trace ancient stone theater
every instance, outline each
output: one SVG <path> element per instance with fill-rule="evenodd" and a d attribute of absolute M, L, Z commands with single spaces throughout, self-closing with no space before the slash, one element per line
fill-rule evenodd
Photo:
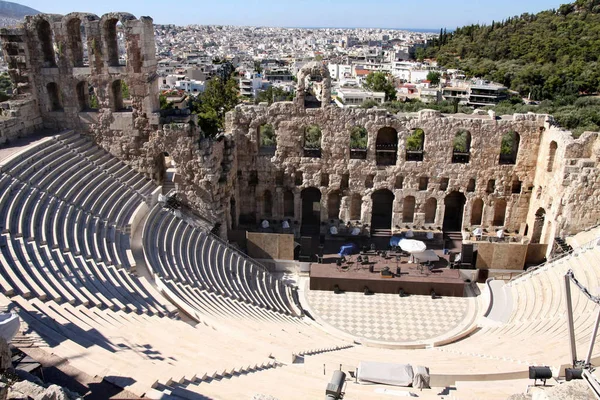
<path fill-rule="evenodd" d="M 504 399 L 533 385 L 536 374 L 556 387 L 575 374 L 592 383 L 600 349 L 595 343 L 599 300 L 600 140 L 594 131 L 576 137 L 556 125 L 551 115 L 528 114 L 496 115 L 493 111 L 446 115 L 432 110 L 394 115 L 383 109 L 339 108 L 332 102 L 331 78 L 325 63 L 309 62 L 298 73 L 295 100 L 239 106 L 227 113 L 223 133 L 207 138 L 189 109 L 160 110 L 153 19 L 124 13 L 41 15 L 26 18 L 22 27 L 0 30 L 0 41 L 17 94 L 0 106 L 0 303 L 3 312 L 19 318 L 19 329 L 3 339 L 45 368 L 61 368 L 74 390 L 85 396 L 100 382 L 120 397 L 166 399 L 380 399 L 417 393 L 420 398 Z M 552 389 L 532 387 L 529 393 Z"/>

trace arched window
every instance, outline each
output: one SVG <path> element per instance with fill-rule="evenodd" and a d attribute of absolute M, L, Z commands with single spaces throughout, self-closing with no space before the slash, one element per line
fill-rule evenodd
<path fill-rule="evenodd" d="M 124 95 L 124 88 L 126 87 L 121 80 L 117 80 L 112 83 L 111 90 L 112 99 L 113 107 L 113 111 L 122 111 L 125 109 L 123 100 L 125 96 Z"/>
<path fill-rule="evenodd" d="M 270 191 L 269 190 L 265 190 L 263 198 L 263 207 L 264 205 L 263 215 L 266 217 L 271 217 L 272 213 L 273 203 L 272 195 Z"/>
<path fill-rule="evenodd" d="M 83 81 L 81 81 L 77 84 L 76 89 L 76 91 L 78 103 L 79 111 L 84 111 L 88 109 L 89 108 L 88 101 L 88 86 L 87 82 Z"/>
<path fill-rule="evenodd" d="M 321 157 L 321 142 L 322 134 L 321 130 L 319 126 L 313 124 L 305 128 L 304 135 L 304 157 Z"/>
<path fill-rule="evenodd" d="M 354 194 L 353 194 L 351 198 L 350 211 L 350 219 L 353 220 L 360 220 L 361 218 L 362 198 L 360 194 L 356 193 Z"/>
<path fill-rule="evenodd" d="M 51 82 L 46 85 L 48 95 L 49 107 L 50 111 L 63 111 L 63 109 L 60 92 L 58 85 L 54 82 Z"/>
<path fill-rule="evenodd" d="M 470 159 L 471 136 L 470 132 L 465 130 L 460 130 L 455 136 L 453 142 L 453 148 L 452 163 L 469 163 Z"/>
<path fill-rule="evenodd" d="M 473 202 L 471 216 L 471 225 L 481 225 L 482 221 L 483 211 L 484 204 L 482 199 L 476 198 Z"/>
<path fill-rule="evenodd" d="M 259 148 L 259 154 L 264 155 L 270 155 L 274 154 L 277 146 L 277 140 L 274 128 L 271 124 L 263 124 L 257 128 Z"/>
<path fill-rule="evenodd" d="M 376 161 L 377 165 L 387 166 L 396 164 L 397 158 L 398 135 L 396 130 L 391 127 L 384 127 L 379 130 L 377 134 L 376 145 Z"/>
<path fill-rule="evenodd" d="M 43 19 L 38 22 L 37 27 L 37 33 L 38 39 L 41 45 L 42 52 L 43 58 L 43 67 L 56 67 L 55 52 L 53 42 L 53 32 L 50 25 L 48 21 Z"/>
<path fill-rule="evenodd" d="M 294 218 L 295 214 L 294 197 L 294 193 L 290 190 L 286 190 L 284 193 L 284 216 Z"/>
<path fill-rule="evenodd" d="M 368 135 L 367 131 L 364 127 L 360 126 L 354 126 L 350 132 L 350 159 L 366 159 L 367 151 L 368 139 Z"/>
<path fill-rule="evenodd" d="M 103 32 L 104 41 L 107 53 L 107 60 L 109 66 L 117 67 L 121 65 L 120 54 L 124 53 L 125 47 L 123 46 L 124 36 L 121 22 L 116 17 L 105 21 L 102 34 Z"/>
<path fill-rule="evenodd" d="M 426 203 L 425 206 L 425 223 L 430 224 L 436 223 L 435 222 L 436 215 L 437 209 L 437 200 L 434 198 L 429 198 Z"/>
<path fill-rule="evenodd" d="M 422 128 L 417 128 L 407 137 L 406 142 L 406 161 L 423 161 L 424 139 L 424 132 Z"/>
<path fill-rule="evenodd" d="M 329 219 L 339 219 L 340 208 L 341 198 L 339 191 L 334 191 L 329 194 L 327 202 L 328 210 L 328 215 Z"/>
<path fill-rule="evenodd" d="M 503 199 L 499 199 L 495 202 L 494 211 L 493 226 L 503 226 L 505 222 L 505 218 L 507 205 L 506 201 Z"/>
<path fill-rule="evenodd" d="M 544 208 L 539 208 L 535 214 L 535 220 L 531 239 L 531 243 L 540 243 L 543 229 L 545 221 L 546 212 Z"/>
<path fill-rule="evenodd" d="M 408 196 L 404 198 L 403 205 L 403 217 L 402 219 L 403 223 L 412 223 L 414 220 L 414 216 L 415 206 L 416 202 L 414 197 L 412 196 Z"/>
<path fill-rule="evenodd" d="M 547 172 L 553 172 L 555 157 L 557 149 L 557 144 L 554 140 L 550 143 L 548 159 Z"/>
<path fill-rule="evenodd" d="M 499 162 L 501 164 L 515 164 L 517 159 L 518 152 L 520 140 L 519 134 L 514 131 L 509 131 L 503 135 L 501 143 L 500 155 Z"/>
<path fill-rule="evenodd" d="M 83 67 L 87 58 L 87 39 L 85 30 L 79 18 L 73 18 L 68 22 L 67 26 L 68 40 L 72 58 L 72 63 L 73 67 Z"/>

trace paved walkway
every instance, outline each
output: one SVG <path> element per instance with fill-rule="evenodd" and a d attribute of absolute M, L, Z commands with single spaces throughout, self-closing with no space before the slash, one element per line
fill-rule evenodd
<path fill-rule="evenodd" d="M 413 295 L 401 298 L 393 294 L 378 294 L 367 296 L 361 293 L 351 292 L 337 294 L 327 291 L 309 291 L 305 291 L 305 297 L 312 312 L 320 321 L 355 337 L 369 340 L 399 344 L 414 342 L 430 342 L 455 335 L 467 329 L 474 321 L 477 311 L 477 299 L 473 297 L 445 297 L 433 299 L 429 296 L 421 296 Z"/>

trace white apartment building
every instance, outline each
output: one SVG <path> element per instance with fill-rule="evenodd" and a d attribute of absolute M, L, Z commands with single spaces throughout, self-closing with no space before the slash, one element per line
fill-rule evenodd
<path fill-rule="evenodd" d="M 381 92 L 375 92 L 367 91 L 362 89 L 348 88 L 341 88 L 337 90 L 337 95 L 335 101 L 337 105 L 341 108 L 351 107 L 355 107 L 361 105 L 365 101 L 369 100 L 373 100 L 382 105 L 385 101 L 385 93 Z"/>
<path fill-rule="evenodd" d="M 179 90 L 183 90 L 187 93 L 192 94 L 197 94 L 202 93 L 205 89 L 205 82 L 196 80 L 189 80 L 180 80 L 175 83 L 175 88 Z"/>

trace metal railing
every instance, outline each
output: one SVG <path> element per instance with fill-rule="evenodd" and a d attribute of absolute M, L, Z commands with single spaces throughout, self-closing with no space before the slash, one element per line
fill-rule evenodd
<path fill-rule="evenodd" d="M 531 275 L 535 272 L 549 265 L 550 264 L 567 257 L 584 249 L 590 249 L 594 247 L 594 243 L 597 242 L 600 237 L 596 237 L 580 246 L 563 253 L 537 266 L 530 268 L 516 276 L 511 279 L 507 284 L 510 284 L 527 276 Z"/>

